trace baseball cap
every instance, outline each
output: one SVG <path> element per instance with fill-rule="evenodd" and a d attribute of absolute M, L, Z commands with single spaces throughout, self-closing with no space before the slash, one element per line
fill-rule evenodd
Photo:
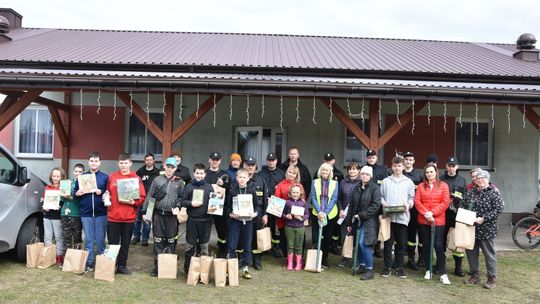
<path fill-rule="evenodd" d="M 212 159 L 221 159 L 221 154 L 218 152 L 212 152 L 211 154 L 210 152 L 209 158 Z"/>
<path fill-rule="evenodd" d="M 370 149 L 366 151 L 366 155 L 367 157 L 370 156 L 376 156 L 377 154 L 375 150 Z"/>
<path fill-rule="evenodd" d="M 458 161 L 457 158 L 452 156 L 453 157 L 449 157 L 446 162 L 447 165 L 458 165 Z"/>
<path fill-rule="evenodd" d="M 438 163 L 438 159 L 439 160 L 437 155 L 435 154 L 430 154 L 426 159 L 426 164 L 431 163 Z"/>
<path fill-rule="evenodd" d="M 177 163 L 175 158 L 174 157 L 171 157 L 167 158 L 164 164 L 165 166 L 170 165 L 176 168 L 177 167 Z"/>
<path fill-rule="evenodd" d="M 255 165 L 256 163 L 256 159 L 253 157 L 250 156 L 248 157 L 244 160 L 244 163 L 247 165 Z"/>
<path fill-rule="evenodd" d="M 403 156 L 404 157 L 414 157 L 414 153 L 412 152 L 408 151 L 404 153 Z"/>
<path fill-rule="evenodd" d="M 276 154 L 272 152 L 268 154 L 266 160 L 276 160 L 278 159 Z"/>

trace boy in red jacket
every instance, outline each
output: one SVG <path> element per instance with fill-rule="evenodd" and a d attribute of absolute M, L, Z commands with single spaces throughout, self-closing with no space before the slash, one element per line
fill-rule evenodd
<path fill-rule="evenodd" d="M 131 275 L 131 271 L 126 267 L 130 242 L 137 214 L 137 208 L 145 201 L 146 193 L 141 179 L 135 172 L 131 170 L 132 163 L 129 154 L 123 153 L 118 156 L 118 166 L 119 170 L 110 175 L 107 189 L 110 193 L 110 198 L 111 204 L 108 210 L 108 223 L 107 228 L 108 244 L 121 244 L 117 260 L 117 267 L 116 272 L 120 274 Z M 120 181 L 124 179 L 129 179 L 131 180 Z"/>

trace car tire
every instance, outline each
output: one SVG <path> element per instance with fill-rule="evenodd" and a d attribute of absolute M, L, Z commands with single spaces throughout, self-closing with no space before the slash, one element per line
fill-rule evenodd
<path fill-rule="evenodd" d="M 26 262 L 26 245 L 30 244 L 35 239 L 42 240 L 42 235 L 41 231 L 43 230 L 40 219 L 36 217 L 31 217 L 26 219 L 21 228 L 18 234 L 17 240 L 16 247 L 15 246 L 17 260 L 21 262 Z"/>

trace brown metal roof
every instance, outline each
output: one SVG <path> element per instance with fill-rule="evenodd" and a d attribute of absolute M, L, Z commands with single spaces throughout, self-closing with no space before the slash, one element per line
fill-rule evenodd
<path fill-rule="evenodd" d="M 527 62 L 511 57 L 513 45 L 440 41 L 343 37 L 252 34 L 171 32 L 117 31 L 22 28 L 13 30 L 8 34 L 13 41 L 0 44 L 0 66 L 12 63 L 46 63 L 60 66 L 68 64 L 101 65 L 105 64 L 140 66 L 166 66 L 173 69 L 187 66 L 224 68 L 229 67 L 305 70 L 328 70 L 348 72 L 387 73 L 427 73 L 459 75 L 540 77 L 540 62 Z"/>

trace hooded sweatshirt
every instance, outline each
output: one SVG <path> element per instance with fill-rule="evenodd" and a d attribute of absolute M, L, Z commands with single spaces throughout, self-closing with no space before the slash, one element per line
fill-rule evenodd
<path fill-rule="evenodd" d="M 389 206 L 398 206 L 406 204 L 409 204 L 409 209 L 413 207 L 415 194 L 415 185 L 409 178 L 403 175 L 399 178 L 392 175 L 383 180 L 381 186 L 381 204 Z M 408 226 L 410 218 L 410 212 L 405 212 L 401 213 L 394 213 L 390 214 L 391 222 L 402 224 Z"/>

